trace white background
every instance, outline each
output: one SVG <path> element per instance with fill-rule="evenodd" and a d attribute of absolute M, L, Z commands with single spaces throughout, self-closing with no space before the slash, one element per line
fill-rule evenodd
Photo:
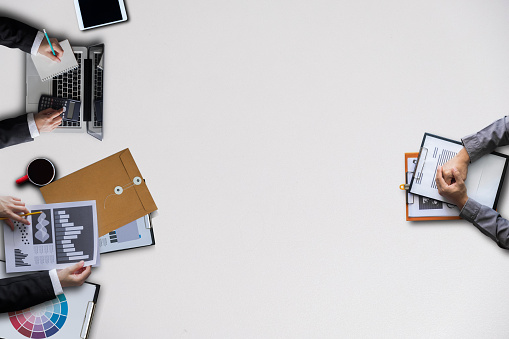
<path fill-rule="evenodd" d="M 44 202 L 37 188 L 30 186 L 16 187 L 14 180 L 23 174 L 25 165 L 35 156 L 47 156 L 55 162 L 61 177 L 129 146 L 160 210 L 154 221 L 157 246 L 102 256 L 100 268 L 94 269 L 90 281 L 102 284 L 90 338 L 336 338 L 340 337 L 425 338 L 505 338 L 509 335 L 508 254 L 466 221 L 406 223 L 403 192 L 397 187 L 404 182 L 404 152 L 417 152 L 425 131 L 458 140 L 508 113 L 509 102 L 509 3 L 502 1 L 283 1 L 178 1 L 127 1 L 129 22 L 83 32 L 79 31 L 72 1 L 2 1 L 2 11 L 79 46 L 105 42 L 105 140 L 100 142 L 87 135 L 46 134 L 29 143 L 1 150 L 0 192 L 20 197 L 30 205 Z M 0 94 L 2 118 L 24 112 L 24 55 L 20 51 L 0 48 L 1 71 Z M 508 191 L 504 188 L 499 206 L 501 214 L 509 215 Z"/>

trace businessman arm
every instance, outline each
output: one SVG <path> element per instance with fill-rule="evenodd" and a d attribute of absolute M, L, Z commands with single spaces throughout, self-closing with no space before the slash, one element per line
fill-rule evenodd
<path fill-rule="evenodd" d="M 28 25 L 13 19 L 5 17 L 0 17 L 0 44 L 10 48 L 17 48 L 27 53 L 31 53 L 32 47 L 37 35 L 38 31 L 37 29 Z"/>
<path fill-rule="evenodd" d="M 492 152 L 498 147 L 508 145 L 509 143 L 509 119 L 505 117 L 498 120 L 476 133 L 471 134 L 463 138 L 462 141 L 464 146 L 460 152 L 443 166 L 443 177 L 447 184 L 451 184 L 452 177 L 452 169 L 456 168 L 459 172 L 463 180 L 467 180 L 468 164 L 477 160 L 483 156 Z"/>
<path fill-rule="evenodd" d="M 476 133 L 467 136 L 462 139 L 464 147 L 460 153 L 442 168 L 437 169 L 436 181 L 439 193 L 457 205 L 460 210 L 460 217 L 470 222 L 484 234 L 496 242 L 498 246 L 505 249 L 509 249 L 509 221 L 505 219 L 496 211 L 489 207 L 482 205 L 473 199 L 468 197 L 464 181 L 466 177 L 466 168 L 470 162 L 476 161 L 484 155 L 492 152 L 495 148 L 509 144 L 509 119 L 506 117 L 498 120 Z M 465 176 L 463 176 L 462 167 L 465 171 Z M 445 173 L 446 166 L 449 173 Z M 467 158 L 460 159 L 465 156 L 466 152 Z"/>
<path fill-rule="evenodd" d="M 63 51 L 57 39 L 51 37 L 50 40 L 56 55 L 54 56 L 51 48 L 47 40 L 42 32 L 35 28 L 19 21 L 6 17 L 0 17 L 0 44 L 10 48 L 17 48 L 27 53 L 36 54 L 38 53 L 47 57 L 55 61 L 60 62 L 63 55 Z"/>
<path fill-rule="evenodd" d="M 21 310 L 44 302 L 52 299 L 56 297 L 51 280 L 50 276 L 48 271 L 24 275 L 0 280 L 0 313 Z"/>
<path fill-rule="evenodd" d="M 84 262 L 82 261 L 56 272 L 56 270 L 41 272 L 4 279 L 0 279 L 0 313 L 16 311 L 24 309 L 53 299 L 59 294 L 63 293 L 62 288 L 77 286 L 81 286 L 91 274 L 91 266 L 84 268 Z"/>

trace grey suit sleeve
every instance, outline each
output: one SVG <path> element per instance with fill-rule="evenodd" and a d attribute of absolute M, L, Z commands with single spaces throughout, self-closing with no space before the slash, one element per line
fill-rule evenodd
<path fill-rule="evenodd" d="M 485 206 L 470 198 L 469 199 L 460 212 L 460 217 L 470 222 L 484 234 L 496 242 L 498 246 L 505 249 L 509 249 L 509 221 L 501 217 L 499 213 L 491 208 Z"/>
<path fill-rule="evenodd" d="M 20 116 L 0 121 L 0 148 L 2 148 L 25 142 L 32 141 L 33 139 L 31 136 L 26 115 L 22 115 Z"/>
<path fill-rule="evenodd" d="M 460 212 L 460 217 L 470 222 L 484 234 L 493 240 L 502 248 L 509 249 L 509 221 L 501 217 L 499 213 L 491 208 L 483 205 L 470 198 Z M 484 155 L 492 152 L 496 147 L 509 145 L 509 119 L 505 117 L 498 120 L 476 133 L 466 136 L 462 140 L 472 162 L 476 161 Z"/>
<path fill-rule="evenodd" d="M 504 146 L 509 144 L 509 119 L 505 117 L 498 120 L 476 133 L 467 136 L 462 139 L 463 144 L 469 155 L 471 162 L 473 162 L 485 155 L 490 153 L 500 146 Z"/>
<path fill-rule="evenodd" d="M 22 310 L 29 307 L 36 305 L 55 298 L 55 294 L 48 271 L 36 273 L 4 279 L 0 279 L 0 313 Z"/>

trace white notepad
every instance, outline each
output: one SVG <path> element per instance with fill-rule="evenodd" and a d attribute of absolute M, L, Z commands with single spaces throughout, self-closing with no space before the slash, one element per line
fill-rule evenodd
<path fill-rule="evenodd" d="M 72 49 L 68 40 L 64 40 L 59 43 L 64 51 L 61 62 L 57 62 L 52 60 L 47 57 L 40 54 L 34 55 L 31 56 L 35 66 L 37 70 L 42 81 L 46 81 L 60 74 L 67 72 L 79 67 L 75 57 Z"/>

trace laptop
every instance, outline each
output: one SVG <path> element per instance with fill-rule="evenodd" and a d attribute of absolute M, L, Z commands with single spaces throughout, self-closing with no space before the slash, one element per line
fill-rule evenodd
<path fill-rule="evenodd" d="M 72 48 L 78 64 L 78 68 L 68 72 L 61 74 L 45 82 L 42 81 L 29 54 L 26 55 L 26 112 L 38 113 L 39 100 L 42 95 L 46 95 L 68 99 L 76 100 L 81 102 L 81 106 L 79 119 L 68 120 L 64 117 L 63 121 L 54 131 L 54 133 L 82 133 L 86 132 L 99 140 L 103 140 L 103 95 L 104 63 L 103 59 L 104 53 L 104 44 L 100 44 L 88 47 L 74 46 Z"/>

